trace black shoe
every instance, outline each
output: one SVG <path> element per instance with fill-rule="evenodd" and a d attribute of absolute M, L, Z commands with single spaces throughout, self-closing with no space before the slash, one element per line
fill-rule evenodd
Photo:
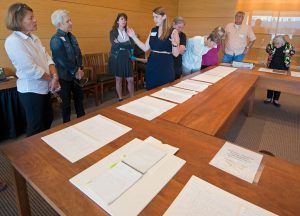
<path fill-rule="evenodd" d="M 274 106 L 279 107 L 281 106 L 279 102 L 275 101 L 273 101 Z"/>
<path fill-rule="evenodd" d="M 123 99 L 118 99 L 119 102 L 123 101 Z"/>
<path fill-rule="evenodd" d="M 0 182 L 0 191 L 2 191 L 6 189 L 7 187 L 6 183 L 5 183 L 1 181 Z"/>
<path fill-rule="evenodd" d="M 266 104 L 270 104 L 272 101 L 272 99 L 268 98 L 264 100 L 265 105 Z"/>

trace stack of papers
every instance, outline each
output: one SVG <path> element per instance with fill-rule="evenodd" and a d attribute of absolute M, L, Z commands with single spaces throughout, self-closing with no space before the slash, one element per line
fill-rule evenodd
<path fill-rule="evenodd" d="M 188 182 L 164 215 L 167 216 L 221 216 L 219 215 L 226 216 L 275 216 L 275 214 L 251 203 L 225 191 L 193 175 Z"/>
<path fill-rule="evenodd" d="M 300 72 L 291 71 L 291 76 L 296 77 L 300 77 Z"/>
<path fill-rule="evenodd" d="M 176 87 L 185 89 L 193 91 L 200 92 L 204 91 L 207 87 L 211 85 L 211 84 L 208 83 L 195 81 L 196 80 L 186 79 L 188 80 L 184 80 L 180 82 L 173 86 L 175 86 Z"/>
<path fill-rule="evenodd" d="M 100 148 L 121 136 L 132 129 L 128 127 L 101 115 L 98 115 L 74 125 L 61 130 L 46 136 L 42 137 L 43 142 L 44 141 L 55 150 L 72 163 L 77 161 L 89 154 Z"/>
<path fill-rule="evenodd" d="M 133 140 L 87 169 L 75 176 L 69 181 L 95 202 L 111 215 L 138 215 L 142 210 L 180 169 L 184 165 L 185 161 L 171 154 L 176 148 L 169 145 L 161 144 L 161 142 L 152 137 L 143 141 L 138 139 Z M 147 151 L 150 155 L 146 156 Z"/>
<path fill-rule="evenodd" d="M 277 70 L 266 68 L 259 68 L 259 70 L 257 71 L 264 72 L 272 73 L 281 74 L 287 74 L 287 71 L 283 70 Z"/>
<path fill-rule="evenodd" d="M 209 164 L 214 166 L 224 171 L 244 180 L 250 183 L 253 183 L 260 165 L 263 157 L 262 155 L 243 148 L 233 144 L 229 142 L 225 142 L 225 143 L 219 151 L 210 162 Z"/>
<path fill-rule="evenodd" d="M 121 106 L 117 107 L 117 109 L 124 111 L 137 116 L 143 118 L 147 120 L 151 120 L 155 118 L 165 112 L 176 106 L 176 104 L 158 99 L 153 97 L 145 96 Z"/>
<path fill-rule="evenodd" d="M 233 67 L 240 68 L 245 68 L 252 69 L 254 68 L 254 64 L 250 62 L 241 62 L 233 61 L 232 64 Z"/>
<path fill-rule="evenodd" d="M 164 88 L 161 90 L 150 95 L 152 96 L 168 100 L 174 102 L 178 103 L 182 103 L 189 99 L 194 95 L 198 93 L 197 92 L 179 88 L 176 88 L 171 86 L 171 87 Z"/>
<path fill-rule="evenodd" d="M 224 77 L 212 75 L 205 73 L 203 73 L 191 78 L 191 79 L 210 83 L 215 83 L 222 79 Z"/>

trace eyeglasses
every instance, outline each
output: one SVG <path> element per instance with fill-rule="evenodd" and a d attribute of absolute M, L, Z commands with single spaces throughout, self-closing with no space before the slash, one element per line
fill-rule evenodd
<path fill-rule="evenodd" d="M 29 7 L 25 4 L 20 4 L 17 9 L 16 12 L 20 12 L 20 10 L 24 8 L 28 8 Z"/>
<path fill-rule="evenodd" d="M 62 102 L 62 99 L 61 98 L 57 92 L 51 92 L 51 93 L 56 99 L 59 104 L 63 103 Z"/>
<path fill-rule="evenodd" d="M 75 79 L 74 78 L 74 83 L 79 86 L 82 87 L 86 86 L 89 80 L 89 78 L 83 78 L 79 80 Z"/>

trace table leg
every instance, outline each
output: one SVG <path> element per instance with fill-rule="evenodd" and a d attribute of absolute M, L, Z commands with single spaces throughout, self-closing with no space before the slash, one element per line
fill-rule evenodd
<path fill-rule="evenodd" d="M 24 216 L 30 216 L 31 214 L 28 196 L 26 182 L 25 178 L 14 168 L 15 183 L 16 189 L 16 200 L 19 211 L 19 215 Z"/>
<path fill-rule="evenodd" d="M 249 96 L 248 101 L 249 105 L 248 106 L 248 110 L 246 115 L 249 117 L 251 117 L 253 113 L 254 100 L 255 96 L 255 88 L 253 88 Z"/>

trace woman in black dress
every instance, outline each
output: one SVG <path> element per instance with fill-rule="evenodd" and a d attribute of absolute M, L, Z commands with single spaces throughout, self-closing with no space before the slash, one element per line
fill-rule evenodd
<path fill-rule="evenodd" d="M 291 62 L 291 56 L 295 54 L 295 51 L 292 45 L 285 40 L 284 36 L 280 35 L 276 35 L 273 40 L 272 43 L 268 44 L 266 48 L 266 52 L 268 53 L 268 60 L 267 64 L 268 68 L 273 69 L 284 70 L 288 70 Z M 276 107 L 280 107 L 279 99 L 281 92 L 277 91 L 269 90 L 267 90 L 267 99 L 263 102 L 267 104 L 273 102 L 273 103 Z"/>
<path fill-rule="evenodd" d="M 110 73 L 115 75 L 116 81 L 116 90 L 118 95 L 119 101 L 122 101 L 122 80 L 124 76 L 128 83 L 128 89 L 130 97 L 134 95 L 134 89 L 133 70 L 133 66 L 131 58 L 131 52 L 134 46 L 134 42 L 128 37 L 127 30 L 127 15 L 124 13 L 119 13 L 110 32 L 111 51 L 110 52 L 108 67 Z"/>
<path fill-rule="evenodd" d="M 153 19 L 156 26 L 151 31 L 147 39 L 145 44 L 143 43 L 137 38 L 133 29 L 128 28 L 128 34 L 141 49 L 146 52 L 151 48 L 151 52 L 147 63 L 146 70 L 146 88 L 151 89 L 164 84 L 174 81 L 175 75 L 173 64 L 173 56 L 177 57 L 179 54 L 179 41 L 180 43 L 178 32 L 176 29 L 168 29 L 167 17 L 164 8 L 158 7 L 153 10 Z"/>

